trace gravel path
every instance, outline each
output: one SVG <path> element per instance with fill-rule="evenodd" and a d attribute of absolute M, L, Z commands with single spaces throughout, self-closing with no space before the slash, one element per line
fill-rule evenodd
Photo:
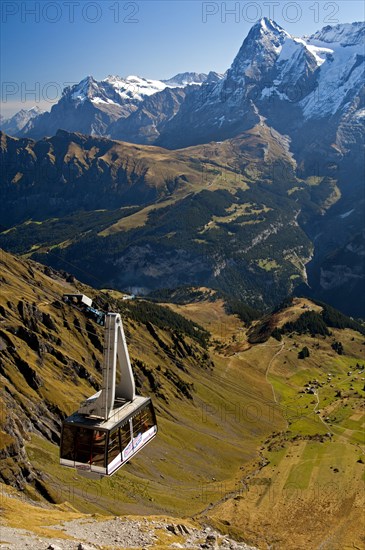
<path fill-rule="evenodd" d="M 207 549 L 258 550 L 243 543 L 238 543 L 218 533 L 209 527 L 198 529 L 179 523 L 173 523 L 161 520 L 157 521 L 144 519 L 136 520 L 125 518 L 116 517 L 103 521 L 98 521 L 92 518 L 80 519 L 63 523 L 52 528 L 61 530 L 74 540 L 68 540 L 57 538 L 42 538 L 28 531 L 0 525 L 0 548 L 10 550 L 101 550 L 106 547 L 113 550 L 140 549 L 151 549 L 157 544 L 162 545 L 166 548 Z"/>

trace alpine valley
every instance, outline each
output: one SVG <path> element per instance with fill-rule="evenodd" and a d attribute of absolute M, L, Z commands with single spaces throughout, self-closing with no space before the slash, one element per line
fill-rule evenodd
<path fill-rule="evenodd" d="M 363 547 L 364 471 L 364 327 L 327 305 L 304 298 L 293 298 L 257 321 L 243 323 L 214 291 L 201 287 L 191 291 L 188 303 L 162 305 L 141 299 L 125 300 L 119 291 L 101 291 L 88 287 L 64 272 L 0 251 L 0 413 L 1 545 L 7 549 L 39 548 L 104 550 L 134 548 L 165 550 L 175 548 L 215 548 L 243 550 L 304 550 L 321 547 L 333 550 Z M 152 396 L 160 428 L 156 440 L 112 477 L 94 481 L 59 465 L 60 422 L 101 386 L 103 353 L 103 331 L 98 325 L 62 301 L 62 294 L 71 292 L 84 293 L 93 298 L 97 307 L 122 313 L 138 393 Z"/>
<path fill-rule="evenodd" d="M 66 90 L 51 111 L 33 116 L 12 136 L 1 133 L 2 192 L 0 245 L 7 250 L 26 255 L 58 268 L 74 271 L 79 278 L 100 287 L 110 286 L 143 294 L 183 286 L 206 285 L 261 310 L 296 291 L 325 300 L 353 316 L 365 316 L 365 302 L 360 297 L 364 281 L 363 153 L 364 89 L 364 23 L 327 26 L 310 37 L 295 38 L 266 17 L 253 26 L 225 75 L 185 73 L 163 82 L 134 77 L 110 77 L 98 83 L 90 76 Z M 17 128 L 17 124 L 7 121 L 6 129 Z"/>

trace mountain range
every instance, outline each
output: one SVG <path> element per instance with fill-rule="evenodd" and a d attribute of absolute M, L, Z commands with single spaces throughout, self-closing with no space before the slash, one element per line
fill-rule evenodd
<path fill-rule="evenodd" d="M 297 38 L 289 34 L 273 21 L 263 18 L 253 26 L 229 69 L 222 75 L 212 72 L 208 74 L 184 73 L 165 81 L 150 80 L 134 76 L 123 78 L 112 76 L 98 82 L 90 75 L 76 85 L 66 88 L 59 102 L 48 112 L 34 117 L 15 134 L 38 139 L 55 134 L 58 129 L 110 137 L 127 141 L 177 148 L 229 137 L 247 129 L 261 114 L 279 131 L 290 135 L 297 147 L 302 147 L 309 135 L 314 135 L 321 121 L 331 122 L 324 142 L 334 145 L 341 151 L 346 150 L 348 129 L 361 134 L 364 112 L 363 99 L 364 53 L 363 45 L 365 32 L 364 23 L 341 24 L 333 27 L 328 26 L 309 37 Z"/>
<path fill-rule="evenodd" d="M 52 108 L 50 112 L 42 112 L 36 107 L 28 111 L 22 110 L 9 119 L 1 121 L 0 128 L 11 135 L 26 136 L 37 138 L 54 134 L 60 128 L 67 130 L 102 136 L 118 132 L 114 127 L 114 123 L 130 117 L 149 98 L 164 91 L 163 97 L 165 110 L 169 110 L 169 117 L 173 116 L 177 110 L 178 105 L 174 106 L 174 100 L 180 103 L 185 96 L 186 91 L 192 86 L 196 87 L 206 83 L 216 82 L 224 76 L 212 72 L 208 74 L 189 72 L 185 72 L 163 81 L 147 79 L 136 76 L 129 76 L 125 78 L 111 75 L 101 81 L 96 81 L 92 76 L 88 76 L 76 84 L 65 88 L 59 101 Z"/>
<path fill-rule="evenodd" d="M 364 283 L 363 151 L 364 135 L 364 22 L 328 26 L 309 37 L 295 38 L 274 22 L 265 18 L 253 26 L 225 75 L 186 73 L 164 82 L 134 77 L 110 77 L 98 83 L 90 76 L 67 90 L 51 111 L 32 118 L 15 137 L 1 136 L 1 160 L 3 164 L 0 245 L 9 250 L 29 255 L 62 269 L 68 264 L 90 283 L 97 277 L 100 285 L 115 285 L 119 288 L 138 288 L 142 293 L 184 285 L 207 284 L 262 309 L 294 291 L 306 293 L 328 301 L 352 315 L 365 316 L 365 303 L 360 297 Z"/>
<path fill-rule="evenodd" d="M 16 135 L 33 119 L 41 115 L 43 112 L 38 106 L 34 106 L 34 107 L 28 110 L 24 109 L 21 110 L 11 117 L 6 119 L 2 115 L 0 118 L 0 129 L 10 135 Z"/>

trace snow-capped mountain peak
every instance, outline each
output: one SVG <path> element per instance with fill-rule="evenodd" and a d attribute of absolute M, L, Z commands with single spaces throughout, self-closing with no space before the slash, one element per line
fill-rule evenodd
<path fill-rule="evenodd" d="M 231 66 L 225 74 L 187 72 L 178 74 L 167 80 L 153 80 L 134 75 L 126 77 L 111 75 L 99 82 L 89 75 L 76 85 L 65 89 L 62 97 L 51 111 L 29 121 L 20 135 L 35 137 L 54 134 L 59 128 L 86 133 L 91 133 L 141 143 L 183 146 L 229 136 L 258 122 L 262 116 L 274 127 L 283 128 L 289 134 L 293 127 L 298 128 L 318 125 L 318 121 L 331 120 L 334 128 L 343 119 L 347 125 L 350 119 L 360 136 L 360 122 L 363 118 L 364 51 L 362 42 L 365 32 L 365 23 L 345 24 L 325 27 L 309 37 L 293 37 L 274 21 L 263 17 L 251 28 Z M 338 140 L 335 134 L 331 139 Z"/>
<path fill-rule="evenodd" d="M 244 41 L 233 63 L 226 76 L 228 82 L 231 78 L 242 81 L 252 78 L 256 78 L 258 74 L 271 68 L 276 61 L 281 52 L 283 44 L 288 37 L 291 38 L 288 33 L 273 21 L 265 17 L 261 19 L 252 27 Z"/>
<path fill-rule="evenodd" d="M 217 82 L 222 79 L 224 75 L 211 71 L 207 74 L 203 73 L 189 72 L 180 73 L 176 75 L 169 79 L 161 81 L 169 87 L 185 87 L 191 85 L 201 85 L 205 83 L 212 83 Z"/>
<path fill-rule="evenodd" d="M 103 82 L 107 83 L 111 86 L 119 101 L 132 101 L 139 102 L 149 96 L 161 91 L 166 87 L 164 83 L 158 80 L 147 79 L 136 75 L 131 75 L 124 78 L 116 76 L 108 76 Z"/>
<path fill-rule="evenodd" d="M 28 109 L 22 109 L 15 114 L 9 118 L 2 118 L 0 127 L 2 131 L 13 135 L 20 131 L 27 125 L 29 121 L 42 114 L 44 111 L 37 106 L 33 106 L 32 108 Z"/>
<path fill-rule="evenodd" d="M 262 17 L 252 28 L 252 30 L 259 29 L 263 33 L 271 33 L 280 35 L 284 34 L 285 35 L 290 36 L 289 33 L 274 21 L 266 17 Z"/>
<path fill-rule="evenodd" d="M 300 102 L 303 109 L 303 114 L 306 119 L 315 117 L 320 118 L 333 115 L 349 106 L 355 94 L 359 93 L 364 84 L 364 49 L 365 23 L 356 22 L 351 24 L 341 24 L 334 26 L 327 26 L 306 39 L 308 49 L 316 48 L 316 53 L 325 60 L 321 65 L 317 83 L 317 91 L 307 96 Z"/>
<path fill-rule="evenodd" d="M 162 91 L 166 88 L 184 87 L 190 85 L 201 85 L 209 79 L 212 82 L 217 82 L 222 76 L 212 72 L 207 75 L 203 73 L 196 73 L 190 72 L 178 74 L 170 79 L 162 81 L 144 78 L 136 75 L 130 75 L 124 78 L 116 75 L 111 75 L 99 82 L 95 80 L 92 76 L 88 76 L 79 83 L 71 88 L 71 100 L 82 103 L 88 100 L 95 104 L 119 104 L 125 101 L 135 102 L 139 103 L 149 96 Z"/>
<path fill-rule="evenodd" d="M 180 73 L 176 75 L 169 79 L 163 81 L 167 86 L 172 87 L 184 87 L 188 85 L 200 85 L 206 81 L 208 75 L 204 73 L 188 72 L 183 72 L 185 73 Z"/>
<path fill-rule="evenodd" d="M 131 75 L 126 77 L 125 81 L 127 84 L 128 94 L 132 93 L 133 99 L 142 100 L 144 97 L 152 95 L 165 89 L 166 85 L 162 82 L 158 80 L 147 79 L 135 75 Z M 123 92 L 121 92 L 122 96 L 123 98 Z M 120 90 L 123 88 L 121 86 Z"/>
<path fill-rule="evenodd" d="M 270 19 L 263 18 L 252 27 L 225 78 L 216 90 L 215 97 L 224 92 L 234 104 L 239 104 L 249 97 L 249 89 L 253 90 L 251 97 L 258 96 L 263 101 L 274 95 L 280 100 L 299 103 L 305 119 L 315 117 L 320 118 L 333 114 L 350 101 L 353 94 L 361 88 L 361 81 L 364 77 L 364 62 L 363 39 L 365 32 L 365 23 L 345 24 L 325 27 L 310 37 L 299 38 L 292 36 Z"/>
<path fill-rule="evenodd" d="M 338 24 L 334 26 L 326 26 L 309 37 L 309 42 L 313 43 L 316 42 L 322 42 L 328 44 L 333 44 L 337 43 L 341 46 L 344 47 L 360 45 L 363 47 L 365 40 L 365 22 L 355 22 L 353 23 Z"/>
<path fill-rule="evenodd" d="M 251 29 L 248 34 L 244 42 L 249 43 L 256 41 L 262 44 L 263 43 L 267 48 L 268 44 L 266 40 L 271 39 L 275 45 L 282 42 L 286 37 L 290 37 L 290 34 L 286 31 L 279 25 L 277 23 L 266 17 L 259 20 Z"/>
<path fill-rule="evenodd" d="M 70 96 L 71 100 L 82 103 L 88 100 L 95 104 L 120 104 L 124 101 L 141 102 L 145 97 L 161 91 L 166 87 L 165 84 L 157 80 L 151 80 L 132 75 L 124 78 L 118 76 L 110 75 L 105 79 L 98 82 L 91 76 L 86 77 L 78 84 L 72 87 Z M 69 93 L 68 89 L 65 93 Z"/>
<path fill-rule="evenodd" d="M 36 106 L 31 107 L 27 112 L 32 115 L 35 116 L 44 112 L 39 106 L 35 105 Z"/>
<path fill-rule="evenodd" d="M 72 96 L 71 94 L 72 99 L 83 102 L 87 99 L 90 99 L 99 94 L 100 92 L 97 81 L 90 75 L 81 80 L 79 84 L 73 86 L 72 89 Z"/>

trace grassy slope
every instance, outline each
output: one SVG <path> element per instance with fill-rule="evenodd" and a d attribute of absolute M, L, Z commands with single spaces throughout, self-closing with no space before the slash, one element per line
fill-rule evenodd
<path fill-rule="evenodd" d="M 99 225 L 99 235 L 104 237 L 145 225 L 151 212 L 178 202 L 191 193 L 197 193 L 207 188 L 211 191 L 227 189 L 233 192 L 238 189 L 244 190 L 265 170 L 270 171 L 271 163 L 285 162 L 290 165 L 292 161 L 291 156 L 275 138 L 266 126 L 257 126 L 236 139 L 173 151 L 157 147 L 137 145 L 115 141 L 100 140 L 100 150 L 94 147 L 90 149 L 70 141 L 64 162 L 76 159 L 86 172 L 97 155 L 114 173 L 122 167 L 131 179 L 133 174 L 145 174 L 146 185 L 156 188 L 161 201 L 142 207 L 139 212 L 128 215 L 127 209 L 121 209 L 118 218 L 118 210 L 108 211 L 83 212 L 67 216 L 64 224 L 62 219 L 53 218 L 42 222 L 28 221 L 4 232 L 3 236 L 11 237 L 6 242 L 7 247 L 17 252 L 32 253 L 37 250 L 64 242 L 69 246 L 66 236 L 73 236 L 70 227 L 82 227 L 81 233 L 87 233 Z M 168 188 L 168 184 L 179 181 L 172 195 Z M 246 153 L 242 158 L 243 147 Z M 29 224 L 32 230 L 29 236 Z M 265 148 L 264 159 L 262 152 Z M 36 240 L 37 245 L 32 247 Z"/>
<path fill-rule="evenodd" d="M 147 222 L 150 212 L 175 203 L 191 192 L 197 193 L 208 188 L 211 192 L 220 189 L 227 189 L 233 192 L 237 189 L 248 189 L 249 185 L 254 182 L 258 172 L 262 172 L 262 162 L 261 151 L 264 144 L 267 148 L 265 155 L 265 160 L 268 165 L 275 162 L 291 162 L 291 157 L 275 139 L 267 127 L 256 126 L 236 139 L 218 143 L 214 142 L 198 146 L 189 147 L 181 150 L 171 151 L 151 147 L 147 147 L 144 152 L 149 162 L 149 180 L 158 182 L 158 186 L 161 187 L 161 182 L 171 180 L 182 174 L 187 178 L 188 184 L 175 191 L 173 197 L 162 202 L 148 206 L 139 212 L 119 221 L 101 232 L 100 235 L 105 236 L 142 226 Z M 246 151 L 242 161 L 241 147 Z M 243 172 L 240 162 L 248 169 Z"/>
<path fill-rule="evenodd" d="M 363 464 L 357 462 L 365 446 L 362 438 L 364 423 L 363 402 L 356 394 L 364 385 L 361 374 L 354 380 L 346 375 L 363 357 L 364 337 L 350 330 L 336 331 L 325 339 L 302 336 L 285 337 L 281 344 L 273 339 L 262 345 L 248 345 L 245 330 L 237 317 L 225 314 L 223 302 L 217 301 L 170 307 L 208 329 L 212 334 L 210 353 L 215 365 L 213 370 L 200 368 L 193 360 L 188 360 L 188 372 L 182 372 L 156 344 L 144 325 L 126 321 L 132 357 L 145 361 L 156 375 L 158 365 L 178 374 L 187 382 L 194 384 L 194 399 L 181 398 L 169 380 L 160 378 L 168 403 L 155 397 L 160 429 L 158 437 L 148 448 L 110 480 L 92 482 L 79 477 L 73 471 L 58 467 L 58 447 L 34 433 L 27 444 L 28 455 L 34 466 L 45 472 L 45 486 L 56 502 L 68 502 L 75 509 L 87 513 L 192 515 L 212 521 L 223 530 L 263 548 L 270 544 L 275 548 L 348 548 L 362 545 Z M 67 310 L 55 312 L 49 302 L 69 287 L 62 279 L 52 280 L 35 270 L 35 282 L 29 278 L 29 264 L 15 261 L 8 255 L 3 253 L 1 305 L 19 298 L 33 301 L 56 317 L 75 315 Z M 93 391 L 83 379 L 78 387 L 66 380 L 57 380 L 57 363 L 50 363 L 47 373 L 47 382 L 39 391 L 71 412 L 83 396 Z M 90 356 L 90 343 L 73 327 L 65 336 L 57 324 L 68 352 L 79 360 Z M 278 325 L 299 315 L 304 304 L 299 303 L 276 318 Z M 308 381 L 316 378 L 323 384 L 316 395 L 300 393 Z M 344 343 L 345 355 L 339 356 L 330 348 L 334 338 Z M 311 357 L 301 361 L 296 356 L 304 344 L 308 346 Z M 13 377 L 11 390 L 21 382 L 21 376 L 9 365 Z M 169 332 L 158 329 L 159 337 L 171 345 Z M 21 388 L 32 401 L 37 395 L 23 384 Z M 37 368 L 33 354 L 24 348 L 24 356 Z M 30 486 L 28 495 L 42 499 Z M 54 383 L 58 383 L 57 392 L 50 389 Z M 64 407 L 61 393 L 68 396 Z M 332 381 L 327 381 L 327 373 L 332 373 Z M 341 397 L 334 397 L 337 390 L 341 390 Z"/>
<path fill-rule="evenodd" d="M 169 402 L 155 396 L 160 431 L 157 439 L 130 464 L 110 480 L 91 482 L 75 475 L 73 471 L 58 466 L 58 447 L 40 436 L 39 431 L 33 431 L 27 444 L 27 453 L 34 467 L 46 473 L 44 485 L 55 502 L 67 501 L 83 512 L 107 511 L 117 513 L 176 513 L 189 515 L 204 509 L 206 491 L 219 493 L 221 483 L 233 486 L 233 480 L 241 465 L 255 457 L 257 444 L 270 433 L 271 426 L 257 419 L 253 424 L 240 423 L 226 407 L 231 402 L 251 403 L 252 397 L 249 393 L 242 397 L 240 388 L 245 388 L 245 379 L 251 380 L 256 377 L 254 369 L 242 370 L 240 364 L 230 363 L 225 356 L 213 356 L 215 366 L 212 371 L 199 360 L 199 347 L 191 341 L 197 351 L 197 358 L 186 358 L 180 362 L 175 357 L 165 353 L 156 343 L 144 324 L 125 320 L 131 357 L 145 362 L 161 383 L 161 390 Z M 9 418 L 27 410 L 31 419 L 37 415 L 36 405 L 40 398 L 66 414 L 76 409 L 81 400 L 95 391 L 85 379 L 73 381 L 71 375 L 65 375 L 65 369 L 51 353 L 38 354 L 12 333 L 12 329 L 22 325 L 17 310 L 17 302 L 35 303 L 38 311 L 49 313 L 55 323 L 55 332 L 62 342 L 52 345 L 70 359 L 86 366 L 95 379 L 100 380 L 100 375 L 93 366 L 95 359 L 101 359 L 100 353 L 91 346 L 85 327 L 85 320 L 74 310 L 70 310 L 64 305 L 57 311 L 52 302 L 73 287 L 60 278 L 51 279 L 33 264 L 31 276 L 29 263 L 13 259 L 9 254 L 1 253 L 1 268 L 3 280 L 0 301 L 6 315 L 1 326 L 8 337 L 14 344 L 20 357 L 29 364 L 42 379 L 42 384 L 37 391 L 28 386 L 15 361 L 5 355 L 2 385 L 9 390 L 1 396 L 4 410 L 2 428 L 7 431 Z M 162 374 L 167 371 L 189 384 L 194 384 L 193 399 L 189 399 L 180 393 L 172 381 Z M 271 388 L 264 380 L 261 392 L 264 407 L 270 408 Z M 8 456 L 1 465 L 11 482 L 16 469 Z M 173 349 L 170 332 L 156 329 L 161 339 Z M 232 382 L 226 382 L 228 368 L 232 368 Z M 143 393 L 150 393 L 149 383 L 144 380 Z M 75 325 L 77 320 L 82 326 L 81 332 Z M 64 322 L 69 323 L 69 330 L 63 327 Z M 8 348 L 0 353 L 9 353 Z M 9 399 L 9 391 L 14 399 Z"/>
<path fill-rule="evenodd" d="M 257 345 L 239 355 L 249 362 L 256 360 L 260 371 L 265 364 L 267 379 L 272 385 L 273 393 L 282 411 L 285 427 L 280 430 L 273 429 L 273 433 L 259 449 L 268 464 L 238 486 L 233 498 L 222 498 L 222 502 L 207 513 L 220 527 L 264 548 L 269 544 L 276 548 L 294 549 L 319 548 L 337 549 L 363 547 L 364 509 L 364 466 L 360 460 L 365 461 L 364 367 L 356 368 L 356 364 L 364 365 L 365 338 L 355 331 L 332 329 L 332 336 L 325 338 L 313 338 L 307 335 L 287 337 L 280 343 L 271 338 L 266 344 Z M 295 320 L 304 305 L 318 311 L 319 307 L 304 300 L 296 300 L 293 307 L 277 315 L 278 327 L 289 319 Z M 317 395 L 302 393 L 305 384 L 316 379 L 323 385 L 317 389 Z M 333 352 L 331 345 L 335 340 L 343 342 L 345 354 L 340 356 Z M 310 358 L 298 361 L 298 352 L 305 344 L 310 349 Z M 270 348 L 271 359 L 266 355 Z"/>

